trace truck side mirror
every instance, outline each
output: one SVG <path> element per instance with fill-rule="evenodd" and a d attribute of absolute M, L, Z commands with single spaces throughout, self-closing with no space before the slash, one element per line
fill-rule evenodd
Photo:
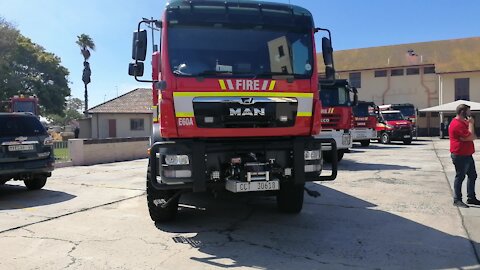
<path fill-rule="evenodd" d="M 129 66 L 128 74 L 131 76 L 139 77 L 143 76 L 144 72 L 144 63 L 142 62 L 138 62 L 134 63 L 130 63 Z"/>
<path fill-rule="evenodd" d="M 356 87 L 353 87 L 352 90 L 354 95 L 353 98 L 353 106 L 357 106 L 358 104 L 358 91 Z"/>
<path fill-rule="evenodd" d="M 322 39 L 322 51 L 325 67 L 325 72 L 327 79 L 334 79 L 335 73 L 334 65 L 333 60 L 333 49 L 330 38 L 324 37 Z"/>
<path fill-rule="evenodd" d="M 147 31 L 145 30 L 139 30 L 141 31 L 136 31 L 133 33 L 132 50 L 132 59 L 138 61 L 145 61 L 146 57 L 147 47 Z"/>

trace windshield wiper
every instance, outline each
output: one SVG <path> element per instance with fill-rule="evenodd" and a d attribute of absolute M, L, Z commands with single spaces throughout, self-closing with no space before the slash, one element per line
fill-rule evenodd
<path fill-rule="evenodd" d="M 230 71 L 221 71 L 211 70 L 207 70 L 193 75 L 199 77 L 209 75 L 223 75 L 225 74 L 232 75 L 236 74 Z"/>

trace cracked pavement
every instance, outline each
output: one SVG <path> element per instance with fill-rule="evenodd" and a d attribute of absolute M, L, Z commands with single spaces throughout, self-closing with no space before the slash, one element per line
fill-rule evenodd
<path fill-rule="evenodd" d="M 2 250 L 1 269 L 254 269 L 480 269 L 478 258 L 474 248 L 480 240 L 477 220 L 480 215 L 480 209 L 459 210 L 451 205 L 452 201 L 448 178 L 451 173 L 445 141 L 422 140 L 408 146 L 399 144 L 387 145 L 373 144 L 369 147 L 354 147 L 341 163 L 339 175 L 336 181 L 325 183 L 309 183 L 308 188 L 322 194 L 317 198 L 306 196 L 303 212 L 298 215 L 285 215 L 277 212 L 274 198 L 221 194 L 215 198 L 208 194 L 189 194 L 182 197 L 178 219 L 174 222 L 156 225 L 149 219 L 144 191 L 147 160 L 57 169 L 42 191 L 27 192 L 20 182 L 9 182 L 0 188 L 0 246 Z"/>

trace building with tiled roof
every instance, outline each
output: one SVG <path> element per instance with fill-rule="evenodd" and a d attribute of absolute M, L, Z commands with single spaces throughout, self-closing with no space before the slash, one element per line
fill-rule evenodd
<path fill-rule="evenodd" d="M 396 103 L 412 103 L 419 109 L 440 105 L 462 99 L 480 102 L 480 37 L 467 38 L 405 44 L 337 51 L 334 54 L 335 66 L 338 78 L 349 79 L 350 83 L 358 89 L 360 100 L 373 101 L 378 105 Z M 437 133 L 443 115 L 419 113 L 418 125 L 420 135 L 432 135 Z M 322 55 L 318 53 L 319 70 L 323 70 Z"/>
<path fill-rule="evenodd" d="M 88 110 L 89 118 L 84 120 L 80 123 L 81 137 L 100 138 L 109 138 L 142 137 L 146 137 L 150 136 L 152 128 L 152 89 L 138 88 L 129 92 L 91 108 Z"/>

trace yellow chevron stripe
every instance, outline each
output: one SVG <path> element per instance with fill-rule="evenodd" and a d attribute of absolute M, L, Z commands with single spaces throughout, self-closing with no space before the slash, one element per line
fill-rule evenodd
<path fill-rule="evenodd" d="M 310 117 L 312 116 L 312 112 L 297 112 L 297 117 Z"/>
<path fill-rule="evenodd" d="M 175 113 L 176 117 L 194 117 L 194 113 L 192 112 L 177 112 Z"/>
<path fill-rule="evenodd" d="M 313 93 L 302 93 L 280 92 L 173 92 L 174 97 L 200 97 L 233 96 L 243 96 L 266 97 L 290 97 L 309 98 L 313 98 Z"/>
<path fill-rule="evenodd" d="M 225 83 L 225 81 L 223 80 L 219 80 L 219 83 L 222 90 L 226 90 L 227 89 Z"/>
<path fill-rule="evenodd" d="M 268 90 L 274 90 L 276 83 L 275 79 L 274 81 L 273 79 L 270 84 L 270 86 Z"/>

